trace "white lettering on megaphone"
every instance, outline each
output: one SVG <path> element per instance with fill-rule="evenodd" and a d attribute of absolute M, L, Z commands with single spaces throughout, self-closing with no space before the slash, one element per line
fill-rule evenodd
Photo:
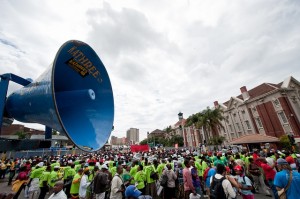
<path fill-rule="evenodd" d="M 69 52 L 73 57 L 75 61 L 87 70 L 89 74 L 90 74 L 95 78 L 96 78 L 101 84 L 102 80 L 100 73 L 90 60 L 86 57 L 84 53 L 79 50 L 78 51 L 76 46 L 74 46 L 68 50 L 68 54 Z"/>

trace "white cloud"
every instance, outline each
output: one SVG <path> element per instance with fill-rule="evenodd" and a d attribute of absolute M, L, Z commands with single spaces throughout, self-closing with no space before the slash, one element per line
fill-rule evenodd
<path fill-rule="evenodd" d="M 178 112 L 182 111 L 185 117 L 193 113 L 198 112 L 213 104 L 215 100 L 223 102 L 240 93 L 239 88 L 245 85 L 249 89 L 264 82 L 278 83 L 288 76 L 293 75 L 296 79 L 300 79 L 298 59 L 300 52 L 300 29 L 298 25 L 300 20 L 300 2 L 291 0 L 263 1 L 200 1 L 192 0 L 182 1 L 176 0 L 172 1 L 160 0 L 143 2 L 134 0 L 124 1 L 115 0 L 111 1 L 56 1 L 8 1 L 3 1 L 0 11 L 0 74 L 10 72 L 26 77 L 37 78 L 53 60 L 58 49 L 66 40 L 75 39 L 85 41 L 93 47 L 104 63 L 110 76 L 114 92 L 115 102 L 115 128 L 113 135 L 124 136 L 127 129 L 131 127 L 140 128 L 142 138 L 146 136 L 146 132 L 165 127 L 176 122 Z M 10 89 L 15 90 L 16 86 Z"/>

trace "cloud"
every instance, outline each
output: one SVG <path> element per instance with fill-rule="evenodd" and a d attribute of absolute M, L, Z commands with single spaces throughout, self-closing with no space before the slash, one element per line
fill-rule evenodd
<path fill-rule="evenodd" d="M 0 10 L 0 73 L 11 72 L 34 79 L 42 73 L 52 61 L 59 47 L 66 41 L 72 39 L 78 39 L 89 43 L 100 57 L 106 67 L 112 83 L 115 101 L 115 128 L 113 135 L 124 136 L 127 129 L 131 127 L 139 128 L 143 139 L 147 131 L 151 131 L 157 128 L 161 129 L 176 122 L 178 112 L 182 111 L 185 117 L 202 110 L 209 106 L 213 106 L 213 101 L 225 102 L 232 96 L 240 95 L 239 88 L 245 85 L 250 89 L 264 82 L 278 83 L 292 74 L 296 79 L 300 78 L 298 59 L 300 55 L 300 27 L 298 26 L 300 19 L 300 2 L 291 0 L 263 1 L 198 1 L 194 0 L 186 1 L 175 0 L 171 2 L 166 0 L 158 0 L 142 2 L 138 1 L 88 1 L 80 0 L 75 4 L 71 1 L 45 1 L 41 3 L 33 1 L 20 2 L 14 1 L 4 1 Z"/>

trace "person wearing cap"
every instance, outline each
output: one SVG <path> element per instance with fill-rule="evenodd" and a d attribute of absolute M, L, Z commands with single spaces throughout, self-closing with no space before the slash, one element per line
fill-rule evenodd
<path fill-rule="evenodd" d="M 130 185 L 126 188 L 125 193 L 125 198 L 128 199 L 152 199 L 152 197 L 148 195 L 142 195 L 142 192 L 137 189 L 134 185 Z"/>
<path fill-rule="evenodd" d="M 64 185 L 63 181 L 57 181 L 54 185 L 53 190 L 53 194 L 51 195 L 50 196 L 48 199 L 67 199 L 67 196 L 63 190 Z"/>
<path fill-rule="evenodd" d="M 293 171 L 289 164 L 285 159 L 281 158 L 280 157 L 277 161 L 277 167 L 279 171 L 279 172 L 276 173 L 274 180 L 274 186 L 275 184 L 277 190 L 280 191 L 283 189 L 285 189 L 286 193 L 288 199 L 299 199 L 300 197 L 300 175 L 297 171 Z M 292 175 L 291 181 L 289 187 L 287 187 L 288 184 L 290 179 L 290 175 Z"/>
<path fill-rule="evenodd" d="M 42 162 L 38 163 L 33 171 L 31 171 L 30 176 L 30 182 L 28 183 L 29 189 L 29 198 L 37 198 L 34 196 L 38 196 L 39 186 L 39 180 L 45 169 L 43 166 L 43 164 L 45 163 Z"/>
<path fill-rule="evenodd" d="M 50 173 L 50 177 L 48 182 L 50 190 L 50 193 L 52 193 L 55 182 L 56 182 L 62 179 L 61 177 L 60 179 L 58 172 L 60 168 L 57 164 L 55 167 L 54 165 L 54 170 Z"/>
<path fill-rule="evenodd" d="M 83 174 L 80 181 L 79 192 L 79 198 L 81 199 L 85 199 L 86 197 L 87 188 L 90 184 L 89 180 L 88 182 L 88 177 L 90 173 L 89 170 L 88 166 L 87 168 L 84 169 Z"/>
<path fill-rule="evenodd" d="M 100 173 L 99 171 L 94 178 L 94 191 L 96 198 L 97 199 L 104 199 L 105 197 L 105 193 L 109 188 L 110 182 L 108 172 L 108 168 L 106 164 L 102 165 Z"/>
<path fill-rule="evenodd" d="M 42 176 L 41 174 L 39 182 L 40 191 L 39 198 L 37 199 L 44 199 L 46 195 L 46 194 L 49 190 L 48 182 L 50 178 L 51 168 L 50 164 L 49 166 L 47 166 L 45 171 L 43 171 Z"/>
<path fill-rule="evenodd" d="M 122 174 L 123 178 L 123 181 L 125 186 L 130 185 L 130 181 L 134 178 L 130 175 L 130 171 L 131 167 L 124 162 L 123 164 L 127 165 L 126 166 L 125 171 L 123 168 L 123 176 Z"/>
<path fill-rule="evenodd" d="M 239 184 L 239 188 L 242 195 L 243 199 L 254 199 L 254 196 L 252 192 L 250 191 L 253 189 L 251 180 L 246 176 L 244 175 L 244 171 L 242 166 L 238 165 L 237 164 L 234 168 L 235 172 L 236 173 L 238 178 L 237 180 Z"/>

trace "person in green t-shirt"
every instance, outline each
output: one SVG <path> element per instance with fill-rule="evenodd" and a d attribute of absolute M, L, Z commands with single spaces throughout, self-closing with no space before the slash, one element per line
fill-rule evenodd
<path fill-rule="evenodd" d="M 48 182 L 50 178 L 51 166 L 47 166 L 45 171 L 41 174 L 39 182 L 40 192 L 39 198 L 37 199 L 44 199 L 46 195 L 46 194 L 49 190 Z"/>
<path fill-rule="evenodd" d="M 59 166 L 55 166 L 54 169 L 50 174 L 50 176 L 48 182 L 50 190 L 50 193 L 52 193 L 54 185 L 55 185 L 55 181 L 56 182 L 62 179 L 62 178 L 59 177 L 59 173 L 58 172 L 60 168 Z"/>
<path fill-rule="evenodd" d="M 66 171 L 65 169 L 64 176 L 65 192 L 68 198 L 71 198 L 70 191 L 71 186 L 72 182 L 73 179 L 76 174 L 76 172 L 74 168 L 75 168 L 75 165 L 72 163 L 70 163 L 70 165 L 68 169 Z"/>
<path fill-rule="evenodd" d="M 125 172 L 124 170 L 122 175 L 124 184 L 126 186 L 130 185 L 130 181 L 134 179 L 133 178 L 130 174 L 130 169 L 132 168 L 128 165 L 126 165 L 126 167 Z"/>
<path fill-rule="evenodd" d="M 142 165 L 138 165 L 137 169 L 137 173 L 135 174 L 134 179 L 136 186 L 137 189 L 142 192 L 142 195 L 145 195 L 145 179 L 146 179 L 145 175 L 143 171 L 143 167 Z"/>
<path fill-rule="evenodd" d="M 134 160 L 132 163 L 131 170 L 130 171 L 130 175 L 134 178 L 138 170 L 138 161 Z M 133 180 L 132 179 L 131 184 L 134 184 L 136 182 Z"/>
<path fill-rule="evenodd" d="M 72 182 L 71 186 L 70 193 L 73 199 L 74 198 L 78 198 L 80 183 L 83 171 L 83 170 L 81 167 L 78 171 L 77 175 L 76 173 L 75 175 Z"/>

